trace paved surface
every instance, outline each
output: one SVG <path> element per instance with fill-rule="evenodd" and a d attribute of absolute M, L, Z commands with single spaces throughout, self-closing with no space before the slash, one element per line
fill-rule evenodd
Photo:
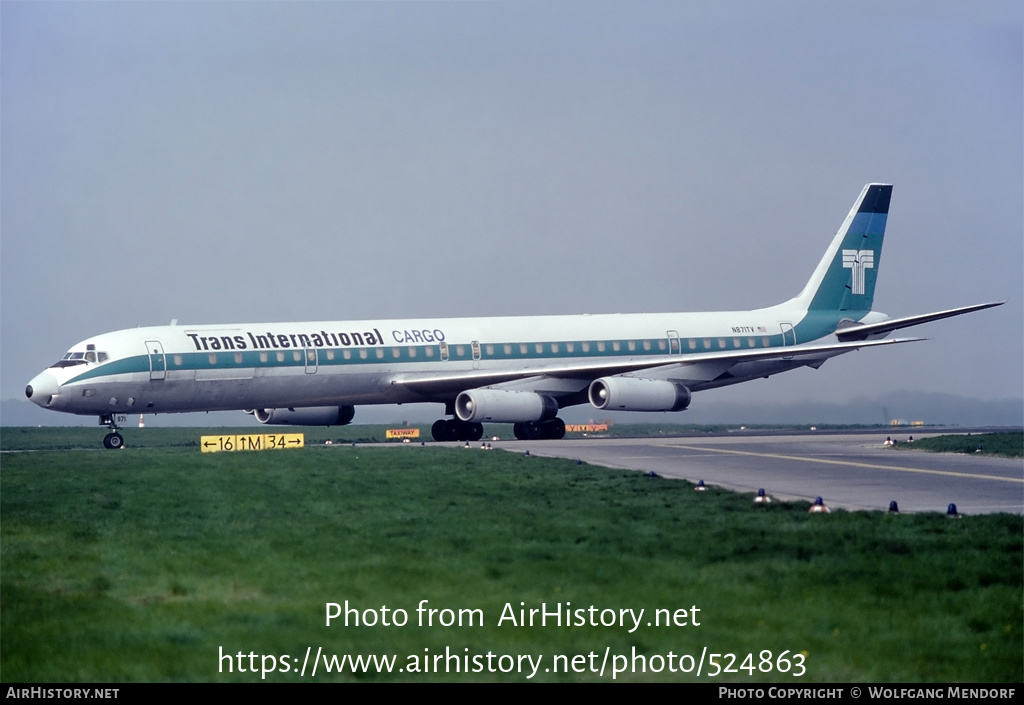
<path fill-rule="evenodd" d="M 779 499 L 812 499 L 821 495 L 829 506 L 851 509 L 887 509 L 891 500 L 897 501 L 901 511 L 944 511 L 954 502 L 962 515 L 999 512 L 1024 513 L 1024 460 L 900 450 L 883 447 L 885 435 L 843 435 L 823 434 L 784 436 L 748 435 L 652 439 L 576 439 L 557 441 L 500 443 L 495 446 L 514 452 L 530 450 L 531 454 L 579 459 L 588 463 L 611 467 L 655 472 L 662 476 L 697 481 L 745 492 L 756 492 L 760 487 Z M 921 439 L 931 434 L 914 434 Z"/>

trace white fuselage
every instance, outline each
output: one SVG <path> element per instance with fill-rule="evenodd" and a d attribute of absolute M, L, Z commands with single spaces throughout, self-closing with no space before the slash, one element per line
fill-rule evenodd
<path fill-rule="evenodd" d="M 428 383 L 449 377 L 486 381 L 491 372 L 509 384 L 508 378 L 557 375 L 551 385 L 578 392 L 590 381 L 592 368 L 671 365 L 694 359 L 683 375 L 694 391 L 718 385 L 713 381 L 728 369 L 743 365 L 748 369 L 721 382 L 732 383 L 808 364 L 807 360 L 719 361 L 699 362 L 706 355 L 759 351 L 811 342 L 797 337 L 805 312 L 778 307 L 742 312 L 431 319 L 149 327 L 124 330 L 92 337 L 71 348 L 63 363 L 78 363 L 48 369 L 30 383 L 37 390 L 32 399 L 46 408 L 78 414 L 157 413 L 264 408 L 450 401 L 467 383 Z"/>

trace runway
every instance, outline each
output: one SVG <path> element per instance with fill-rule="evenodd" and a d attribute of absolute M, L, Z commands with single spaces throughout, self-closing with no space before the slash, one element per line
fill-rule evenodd
<path fill-rule="evenodd" d="M 775 498 L 787 500 L 802 499 L 810 501 L 820 495 L 831 508 L 886 510 L 894 499 L 903 512 L 946 511 L 949 503 L 955 503 L 960 514 L 1024 513 L 1024 460 L 956 454 L 942 454 L 884 448 L 885 434 L 818 434 L 790 436 L 728 435 L 650 439 L 571 439 L 533 443 L 517 442 L 515 446 L 536 455 L 578 459 L 591 464 L 656 473 L 663 476 L 705 483 L 744 492 L 756 492 L 760 487 Z M 920 439 L 934 434 L 914 434 Z"/>

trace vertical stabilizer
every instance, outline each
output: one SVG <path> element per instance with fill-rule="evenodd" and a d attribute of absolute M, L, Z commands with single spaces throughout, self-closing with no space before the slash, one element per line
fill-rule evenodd
<path fill-rule="evenodd" d="M 808 310 L 857 311 L 871 311 L 874 292 L 881 256 L 881 250 L 893 186 L 886 184 L 868 184 L 864 188 L 807 284 L 793 302 Z"/>

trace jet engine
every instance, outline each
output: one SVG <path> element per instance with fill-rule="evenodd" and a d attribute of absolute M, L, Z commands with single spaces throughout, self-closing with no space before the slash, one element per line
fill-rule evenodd
<path fill-rule="evenodd" d="M 323 426 L 348 425 L 354 417 L 355 411 L 354 406 L 345 406 L 335 407 L 311 407 L 268 409 L 257 409 L 253 411 L 255 418 L 262 424 L 275 425 Z"/>
<path fill-rule="evenodd" d="M 691 400 L 691 392 L 686 386 L 668 381 L 615 376 L 596 379 L 590 384 L 588 395 L 590 403 L 598 409 L 620 411 L 679 411 L 687 408 Z"/>
<path fill-rule="evenodd" d="M 514 391 L 495 389 L 475 389 L 460 393 L 456 399 L 455 410 L 459 419 L 466 422 L 509 422 L 513 423 L 548 420 L 557 416 L 559 406 L 553 398 L 533 392 Z"/>

